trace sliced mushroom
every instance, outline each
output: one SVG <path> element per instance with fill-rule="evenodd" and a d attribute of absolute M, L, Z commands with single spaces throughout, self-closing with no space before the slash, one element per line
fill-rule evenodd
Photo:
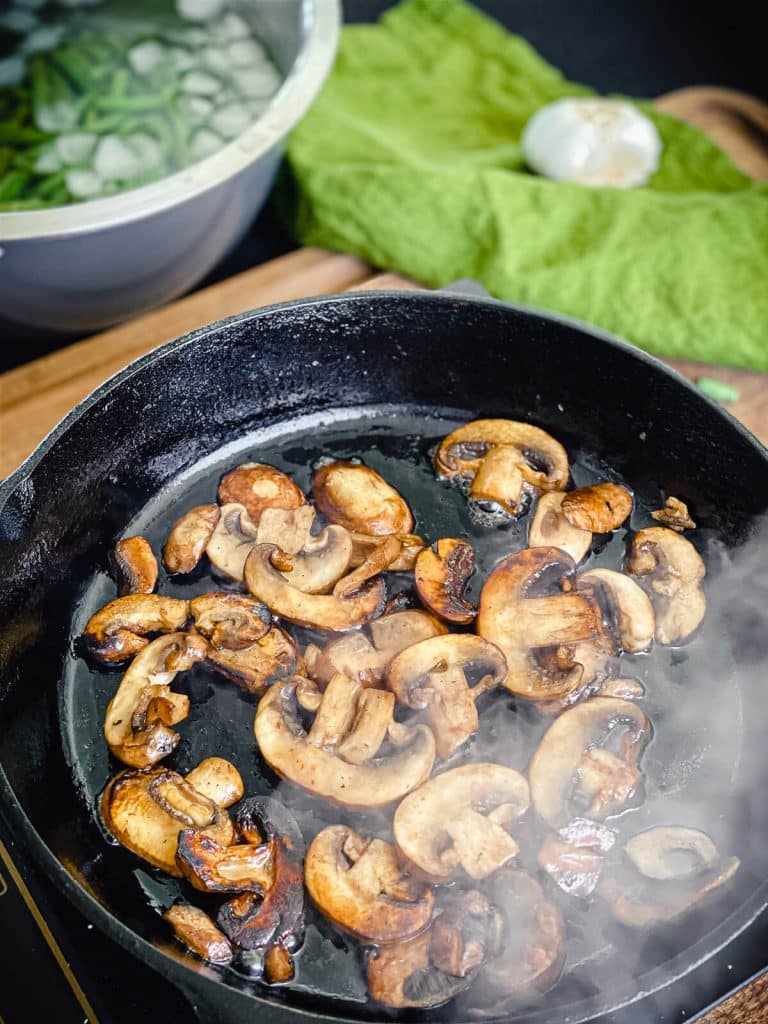
<path fill-rule="evenodd" d="M 119 596 L 135 594 L 150 594 L 155 590 L 158 576 L 158 564 L 148 541 L 141 535 L 118 540 L 114 550 L 114 560 L 119 580 Z"/>
<path fill-rule="evenodd" d="M 349 764 L 336 754 L 322 749 L 312 742 L 300 720 L 296 694 L 298 679 L 277 682 L 265 693 L 258 706 L 255 724 L 255 735 L 260 754 L 277 774 L 316 795 L 345 806 L 362 809 L 390 805 L 428 778 L 434 761 L 435 749 L 432 733 L 426 726 L 400 727 L 405 733 L 398 736 L 399 747 L 391 754 L 381 755 L 361 764 Z"/>
<path fill-rule="evenodd" d="M 269 798 L 250 798 L 237 810 L 236 821 L 237 833 L 249 843 L 264 844 L 270 848 L 273 868 L 272 882 L 262 893 L 245 892 L 222 904 L 216 921 L 231 941 L 246 950 L 266 950 L 264 967 L 265 979 L 270 984 L 288 980 L 294 975 L 290 953 L 300 945 L 304 927 L 304 890 L 302 872 L 304 849 L 303 837 L 292 814 L 285 806 Z"/>
<path fill-rule="evenodd" d="M 237 503 L 228 503 L 221 507 L 219 519 L 211 535 L 205 550 L 211 564 L 218 574 L 235 582 L 243 582 L 245 561 L 257 542 L 257 525 L 250 517 L 245 507 Z"/>
<path fill-rule="evenodd" d="M 295 509 L 306 503 L 305 496 L 299 487 L 284 473 L 271 465 L 259 463 L 244 463 L 222 477 L 218 490 L 218 500 L 220 505 L 224 506 L 235 503 L 245 507 L 248 515 L 254 524 L 258 524 L 263 511 L 268 508 Z"/>
<path fill-rule="evenodd" d="M 541 494 L 538 499 L 535 511 L 529 527 L 528 543 L 529 547 L 556 547 L 566 552 L 577 563 L 581 561 L 589 550 L 592 539 L 591 531 L 579 529 L 571 524 L 563 513 L 561 506 L 566 494 L 560 490 Z"/>
<path fill-rule="evenodd" d="M 215 803 L 176 772 L 161 768 L 154 768 L 148 771 L 123 771 L 110 781 L 101 799 L 101 817 L 106 827 L 119 843 L 147 862 L 173 876 L 180 877 L 182 873 L 176 862 L 176 855 L 179 831 L 192 827 L 224 847 L 234 840 L 234 828 L 224 807 Z M 204 777 L 199 769 L 196 782 L 200 785 Z"/>
<path fill-rule="evenodd" d="M 316 835 L 307 852 L 304 877 L 307 891 L 318 908 L 339 927 L 362 941 L 380 944 L 407 939 L 426 928 L 432 916 L 433 900 L 431 889 L 423 883 L 409 877 L 398 864 L 395 849 L 388 843 L 378 838 L 364 838 L 345 825 L 327 826 Z"/>
<path fill-rule="evenodd" d="M 378 536 L 392 534 L 410 534 L 414 525 L 413 517 L 407 504 L 400 494 L 374 470 L 364 465 L 340 461 L 335 461 L 322 466 L 315 473 L 312 483 L 312 492 L 317 506 L 330 521 L 356 533 Z"/>
<path fill-rule="evenodd" d="M 473 879 L 484 878 L 515 857 L 520 849 L 508 830 L 529 807 L 529 790 L 527 781 L 519 772 L 501 765 L 489 763 L 475 763 L 452 769 L 432 778 L 402 800 L 395 813 L 393 825 L 394 840 L 401 857 L 420 875 L 437 884 L 449 882 L 462 870 Z"/>
<path fill-rule="evenodd" d="M 599 609 L 583 595 L 562 592 L 571 582 L 576 567 L 569 555 L 557 548 L 530 548 L 508 556 L 492 572 L 482 589 L 476 628 L 479 635 L 497 645 L 505 655 L 509 671 L 503 685 L 512 692 L 530 700 L 541 701 L 559 700 L 578 692 L 600 677 L 605 668 L 607 647 Z M 537 597 L 539 592 L 557 589 L 561 592 Z M 539 657 L 548 650 L 552 657 Z M 579 647 L 574 647 L 581 641 L 589 642 Z"/>
<path fill-rule="evenodd" d="M 434 458 L 435 469 L 440 477 L 450 479 L 460 476 L 475 478 L 481 476 L 473 496 L 495 501 L 503 507 L 518 512 L 524 484 L 542 491 L 562 490 L 568 482 L 569 474 L 567 454 L 564 448 L 548 433 L 530 424 L 504 419 L 480 419 L 466 424 L 450 434 L 439 445 Z M 484 468 L 483 462 L 489 455 L 492 461 Z"/>
<path fill-rule="evenodd" d="M 195 506 L 178 519 L 170 533 L 163 552 L 163 563 L 168 573 L 188 574 L 194 570 L 204 555 L 220 516 L 220 507 L 215 504 Z"/>
<path fill-rule="evenodd" d="M 259 845 L 248 843 L 226 846 L 219 844 L 210 837 L 192 829 L 184 829 L 179 833 L 176 860 L 181 872 L 194 888 L 213 893 L 263 892 L 273 884 L 275 867 L 270 846 L 266 843 Z"/>
<path fill-rule="evenodd" d="M 302 505 L 295 509 L 269 508 L 264 509 L 258 522 L 256 543 L 273 543 L 289 554 L 294 555 L 301 551 L 310 539 L 311 529 L 315 519 L 315 510 L 309 505 Z"/>
<path fill-rule="evenodd" d="M 577 591 L 591 596 L 597 591 L 608 605 L 622 649 L 630 654 L 646 650 L 652 643 L 655 630 L 655 618 L 652 604 L 644 590 L 630 577 L 624 574 L 610 569 L 597 568 L 579 575 L 577 585 Z"/>
<path fill-rule="evenodd" d="M 400 543 L 401 547 L 397 558 L 389 564 L 388 571 L 398 571 L 405 572 L 413 570 L 416 558 L 424 546 L 423 539 L 412 534 L 392 534 Z M 371 536 L 366 534 L 350 531 L 353 544 L 352 558 L 350 565 L 354 568 L 368 560 L 372 553 L 382 542 L 382 536 Z"/>
<path fill-rule="evenodd" d="M 645 690 L 642 684 L 636 680 L 631 678 L 614 678 L 606 681 L 600 687 L 600 695 L 614 697 L 629 700 L 642 698 L 645 694 Z"/>
<path fill-rule="evenodd" d="M 349 633 L 332 641 L 322 649 L 312 645 L 307 646 L 304 657 L 308 675 L 325 686 L 336 673 L 342 673 L 356 679 L 364 686 L 380 683 L 389 664 L 396 654 L 415 643 L 433 636 L 441 635 L 447 632 L 447 628 L 434 617 L 420 610 L 405 610 L 384 615 L 370 623 L 373 644 L 362 632 Z"/>
<path fill-rule="evenodd" d="M 497 950 L 501 935 L 502 921 L 499 914 L 483 894 L 475 890 L 450 894 L 431 928 L 430 958 L 435 967 L 452 976 L 464 978 L 473 976 L 491 954 Z"/>
<path fill-rule="evenodd" d="M 568 807 L 575 790 L 575 781 L 584 796 L 591 797 L 591 803 L 582 816 L 598 820 L 621 809 L 636 790 L 640 777 L 637 767 L 640 756 L 651 735 L 651 725 L 643 711 L 634 703 L 610 697 L 595 697 L 565 711 L 552 724 L 544 735 L 530 763 L 529 774 L 532 802 L 537 815 L 554 829 L 564 826 L 571 818 Z M 617 730 L 622 730 L 618 756 L 597 745 L 605 742 Z"/>
<path fill-rule="evenodd" d="M 381 579 L 374 580 L 357 593 L 347 598 L 338 598 L 331 595 L 307 594 L 293 587 L 273 563 L 273 559 L 280 557 L 280 550 L 273 545 L 257 545 L 248 557 L 245 567 L 245 578 L 249 591 L 268 606 L 273 613 L 293 623 L 321 629 L 341 631 L 357 627 L 380 613 L 383 607 L 385 598 L 385 585 Z"/>
<path fill-rule="evenodd" d="M 207 664 L 251 693 L 259 694 L 279 679 L 295 674 L 302 666 L 296 645 L 290 635 L 273 625 L 262 637 L 248 647 L 235 650 L 209 648 L 206 660 Z"/>
<path fill-rule="evenodd" d="M 162 916 L 171 926 L 176 937 L 189 949 L 200 957 L 214 963 L 227 963 L 232 959 L 233 953 L 232 947 L 224 935 L 205 912 L 199 908 L 188 904 L 177 903 L 166 910 Z"/>
<path fill-rule="evenodd" d="M 539 851 L 538 864 L 565 894 L 585 898 L 592 895 L 602 872 L 605 856 L 615 843 L 616 833 L 601 824 L 586 818 L 575 818 L 569 824 L 547 839 Z"/>
<path fill-rule="evenodd" d="M 706 599 L 700 583 L 706 572 L 703 560 L 690 541 L 672 530 L 661 527 L 651 527 L 639 531 L 633 538 L 626 564 L 628 573 L 636 576 L 648 577 L 656 619 L 656 639 L 663 644 L 676 644 L 690 636 L 701 622 L 706 611 Z"/>
<path fill-rule="evenodd" d="M 632 510 L 632 494 L 624 487 L 614 483 L 607 482 L 584 487 L 566 493 L 561 504 L 561 511 L 570 524 L 578 529 L 600 534 L 615 530 L 625 522 Z"/>
<path fill-rule="evenodd" d="M 696 523 L 692 520 L 686 503 L 673 496 L 669 496 L 666 500 L 664 508 L 651 512 L 651 517 L 665 526 L 680 533 L 687 529 L 696 529 Z"/>
<path fill-rule="evenodd" d="M 498 1000 L 518 1002 L 537 997 L 550 989 L 559 979 L 565 962 L 566 950 L 566 933 L 563 918 L 555 906 L 547 901 L 538 882 L 520 870 L 505 869 L 493 875 L 486 887 L 487 896 L 500 915 L 503 923 L 497 946 L 498 954 L 487 962 L 483 971 L 482 997 L 489 1001 L 496 1000 L 495 1013 L 503 1009 Z"/>
<path fill-rule="evenodd" d="M 334 597 L 346 598 L 358 591 L 368 580 L 389 569 L 399 556 L 402 549 L 402 544 L 396 536 L 392 535 L 384 538 L 370 553 L 368 557 L 350 573 L 335 584 L 333 591 Z M 350 534 L 345 531 L 346 537 L 351 538 Z"/>
<path fill-rule="evenodd" d="M 503 682 L 508 671 L 503 653 L 493 644 L 472 634 L 448 634 L 427 639 L 409 647 L 392 660 L 386 674 L 387 685 L 395 694 L 399 702 L 411 708 L 425 710 L 428 724 L 434 733 L 438 757 L 447 758 L 478 729 L 476 701 L 481 694 Z M 472 669 L 481 677 L 472 688 L 469 684 L 468 673 Z"/>
<path fill-rule="evenodd" d="M 231 762 L 219 757 L 214 756 L 205 759 L 186 775 L 186 782 L 198 792 L 220 806 L 227 808 L 241 800 L 244 794 L 244 787 L 241 775 Z"/>
<path fill-rule="evenodd" d="M 340 580 L 350 565 L 353 544 L 350 534 L 342 527 L 334 525 L 327 526 L 316 536 L 310 536 L 309 529 L 314 519 L 314 510 L 309 507 L 292 510 L 266 509 L 257 529 L 256 544 L 269 543 L 279 548 L 284 554 L 282 570 L 292 587 L 310 594 L 326 593 Z"/>
<path fill-rule="evenodd" d="M 154 594 L 144 595 L 129 595 L 110 602 L 94 614 L 87 623 L 83 635 L 91 655 L 99 661 L 108 664 L 122 661 L 132 657 L 148 646 L 150 634 L 175 632 L 184 628 L 189 618 L 189 601 Z"/>
<path fill-rule="evenodd" d="M 271 616 L 266 606 L 249 597 L 222 592 L 215 592 L 197 596 L 190 601 L 190 611 L 197 631 L 208 640 L 214 650 L 226 649 L 234 652 L 250 647 L 267 633 L 271 625 Z"/>
<path fill-rule="evenodd" d="M 678 826 L 660 826 L 635 835 L 625 845 L 626 860 L 624 865 L 618 865 L 612 874 L 603 876 L 596 891 L 609 905 L 613 916 L 623 925 L 643 929 L 674 921 L 701 903 L 733 877 L 740 866 L 739 858 L 733 857 L 722 860 L 712 840 L 703 832 Z"/>
<path fill-rule="evenodd" d="M 379 947 L 372 952 L 367 965 L 367 982 L 371 997 L 381 1004 L 395 1008 L 424 1008 L 441 1006 L 469 987 L 477 973 L 476 969 L 458 977 L 436 967 L 431 958 L 432 930 L 428 930 L 409 940 Z"/>
<path fill-rule="evenodd" d="M 457 624 L 468 624 L 476 617 L 477 609 L 465 596 L 466 585 L 474 570 L 475 557 L 473 548 L 469 543 L 453 538 L 442 538 L 431 547 L 423 550 L 416 560 L 414 568 L 414 581 L 419 598 L 428 609 L 446 621 Z"/>
<path fill-rule="evenodd" d="M 207 644 L 196 634 L 174 633 L 156 639 L 137 655 L 125 673 L 115 694 L 108 706 L 105 720 L 104 735 L 113 755 L 125 764 L 138 768 L 147 768 L 172 752 L 179 742 L 179 737 L 171 727 L 184 719 L 189 711 L 189 697 L 171 692 L 170 687 L 177 673 L 189 669 L 207 654 Z"/>

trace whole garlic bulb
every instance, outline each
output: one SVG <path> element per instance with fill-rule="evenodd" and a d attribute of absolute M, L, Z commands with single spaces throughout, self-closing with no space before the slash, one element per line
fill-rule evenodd
<path fill-rule="evenodd" d="M 555 180 L 572 182 L 590 186 L 609 186 L 628 188 L 645 184 L 658 168 L 662 144 L 653 122 L 630 103 L 620 100 L 577 98 L 565 98 L 544 106 L 533 115 L 525 126 L 522 138 L 522 146 L 526 163 L 538 173 Z"/>

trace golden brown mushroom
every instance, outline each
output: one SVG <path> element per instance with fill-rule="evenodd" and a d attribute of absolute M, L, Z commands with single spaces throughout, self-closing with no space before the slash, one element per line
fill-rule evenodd
<path fill-rule="evenodd" d="M 221 509 L 215 504 L 195 506 L 179 518 L 173 526 L 166 543 L 163 554 L 163 563 L 169 573 L 188 574 L 194 570 L 204 555 L 208 544 L 219 520 Z"/>
<path fill-rule="evenodd" d="M 410 534 L 413 528 L 414 520 L 408 505 L 398 492 L 374 470 L 361 464 L 339 461 L 335 461 L 322 466 L 315 473 L 312 484 L 312 492 L 317 506 L 330 521 L 345 527 L 348 531 L 367 535 Z"/>
<path fill-rule="evenodd" d="M 562 503 L 567 493 L 559 491 L 541 493 L 538 499 L 533 517 L 529 526 L 528 547 L 556 547 L 566 552 L 577 563 L 583 559 L 589 550 L 592 540 L 592 532 L 574 527 L 562 512 Z"/>
<path fill-rule="evenodd" d="M 706 600 L 701 583 L 706 571 L 703 560 L 691 542 L 674 531 L 663 527 L 651 527 L 639 531 L 633 538 L 626 564 L 627 571 L 634 576 L 647 577 L 656 618 L 656 639 L 663 644 L 676 644 L 690 636 L 701 622 L 706 611 Z"/>
<path fill-rule="evenodd" d="M 299 487 L 284 473 L 271 465 L 259 463 L 244 463 L 222 477 L 218 490 L 218 503 L 223 506 L 234 503 L 244 506 L 248 515 L 254 524 L 258 524 L 262 513 L 266 508 L 295 509 L 306 503 L 305 496 Z"/>
<path fill-rule="evenodd" d="M 148 541 L 141 535 L 118 540 L 114 550 L 114 560 L 119 580 L 119 595 L 124 596 L 132 594 L 150 594 L 155 590 L 158 576 L 158 564 Z"/>
<path fill-rule="evenodd" d="M 624 487 L 614 483 L 606 482 L 576 489 L 565 494 L 561 504 L 561 511 L 570 524 L 578 529 L 600 534 L 615 530 L 625 522 L 632 510 L 632 494 Z"/>
<path fill-rule="evenodd" d="M 387 571 L 399 571 L 404 572 L 413 570 L 416 558 L 424 546 L 424 541 L 419 537 L 412 534 L 391 534 L 401 544 L 400 551 L 396 559 L 387 566 Z M 351 567 L 356 568 L 369 559 L 372 553 L 383 541 L 382 536 L 373 536 L 361 533 L 350 531 L 350 536 L 353 543 L 352 558 L 350 563 Z"/>
<path fill-rule="evenodd" d="M 87 623 L 83 635 L 90 654 L 98 661 L 109 664 L 127 660 L 146 648 L 151 634 L 175 632 L 184 629 L 189 618 L 189 601 L 154 594 L 142 595 L 130 595 L 111 601 L 94 614 Z"/>
<path fill-rule="evenodd" d="M 248 648 L 267 633 L 271 625 L 271 616 L 266 606 L 246 596 L 222 592 L 211 592 L 194 597 L 189 605 L 196 631 L 206 638 L 214 650 L 226 649 L 232 651 Z"/>
<path fill-rule="evenodd" d="M 267 844 L 255 845 L 248 843 L 225 846 L 195 829 L 184 829 L 179 833 L 176 860 L 181 872 L 194 888 L 207 892 L 222 893 L 253 892 L 261 893 L 272 885 L 274 880 L 274 865 L 271 847 Z"/>
<path fill-rule="evenodd" d="M 646 650 L 652 643 L 655 630 L 655 618 L 652 604 L 646 593 L 631 577 L 611 569 L 598 568 L 579 574 L 576 590 L 594 599 L 598 594 L 609 610 L 621 648 L 628 653 L 636 653 Z"/>
<path fill-rule="evenodd" d="M 414 568 L 414 580 L 418 596 L 424 605 L 433 613 L 446 621 L 461 625 L 469 624 L 476 616 L 478 610 L 465 596 L 466 586 L 474 570 L 475 557 L 473 548 L 469 543 L 453 538 L 442 538 L 429 548 L 425 548 L 417 557 Z"/>
<path fill-rule="evenodd" d="M 250 693 L 258 694 L 278 680 L 296 673 L 301 669 L 302 663 L 294 640 L 285 632 L 273 625 L 261 638 L 248 647 L 235 650 L 210 648 L 205 662 L 218 672 L 234 682 Z"/>
<path fill-rule="evenodd" d="M 696 523 L 692 520 L 686 503 L 673 496 L 668 496 L 663 508 L 651 512 L 651 517 L 662 525 L 680 533 L 688 529 L 696 529 Z"/>
<path fill-rule="evenodd" d="M 245 507 L 237 503 L 228 503 L 221 507 L 218 520 L 211 534 L 205 550 L 213 569 L 223 578 L 242 583 L 245 561 L 257 542 L 257 525 L 250 517 Z"/>
<path fill-rule="evenodd" d="M 232 947 L 224 935 L 205 912 L 199 908 L 189 904 L 177 903 L 166 910 L 162 916 L 170 924 L 177 939 L 198 956 L 213 963 L 227 963 L 232 959 L 233 953 Z"/>
<path fill-rule="evenodd" d="M 304 877 L 308 893 L 318 908 L 340 928 L 364 942 L 381 944 L 409 938 L 426 928 L 432 916 L 433 898 L 430 887 L 408 876 L 398 864 L 395 849 L 388 843 L 378 838 L 364 838 L 344 824 L 323 828 L 313 840 L 307 852 Z"/>

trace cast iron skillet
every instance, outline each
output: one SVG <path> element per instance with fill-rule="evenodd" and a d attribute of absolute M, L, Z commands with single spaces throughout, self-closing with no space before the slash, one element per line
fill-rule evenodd
<path fill-rule="evenodd" d="M 654 359 L 614 339 L 569 322 L 493 302 L 441 294 L 365 294 L 305 300 L 253 312 L 199 330 L 134 363 L 85 399 L 0 488 L 0 796 L 17 835 L 42 869 L 89 918 L 131 952 L 180 986 L 207 1019 L 233 1020 L 257 1011 L 261 1021 L 382 1019 L 382 1009 L 262 988 L 252 981 L 221 974 L 180 953 L 136 894 L 140 873 L 132 873 L 122 852 L 108 849 L 88 812 L 87 763 L 72 764 L 72 730 L 98 735 L 100 722 L 70 720 L 63 738 L 59 714 L 76 655 L 71 627 L 96 566 L 103 568 L 114 541 L 160 490 L 178 494 L 177 482 L 199 463 L 254 431 L 323 410 L 379 406 L 382 421 L 396 422 L 407 413 L 504 416 L 533 420 L 567 443 L 598 454 L 651 502 L 663 491 L 691 501 L 705 536 L 716 536 L 732 549 L 747 542 L 758 516 L 768 508 L 768 453 L 734 420 Z M 760 740 L 768 724 L 767 704 L 752 671 L 739 674 L 724 633 L 739 627 L 739 607 L 718 618 L 728 667 L 716 681 L 718 706 L 706 707 L 706 715 L 736 721 L 719 798 L 744 864 L 726 895 L 688 926 L 637 944 L 634 974 L 607 986 L 571 988 L 514 1018 L 532 1024 L 587 1020 L 662 989 L 690 972 L 747 927 L 764 943 L 768 881 L 768 852 L 762 808 L 768 765 Z M 431 1019 L 446 1021 L 448 1011 L 437 1011 Z"/>

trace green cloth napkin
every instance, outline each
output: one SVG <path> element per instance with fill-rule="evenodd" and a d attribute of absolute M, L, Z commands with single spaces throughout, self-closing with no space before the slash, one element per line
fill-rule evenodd
<path fill-rule="evenodd" d="M 768 369 L 768 186 L 752 183 L 700 132 L 639 102 L 656 124 L 665 146 L 660 168 L 647 187 L 631 190 L 597 189 L 552 182 L 525 172 L 519 142 L 525 122 L 540 106 L 561 96 L 592 95 L 591 89 L 569 82 L 521 39 L 460 0 L 404 0 L 374 25 L 345 27 L 335 69 L 315 105 L 289 139 L 289 173 L 278 191 L 278 204 L 301 243 L 341 250 L 437 287 L 461 277 L 475 277 L 496 297 L 561 311 L 614 332 L 655 353 Z"/>

